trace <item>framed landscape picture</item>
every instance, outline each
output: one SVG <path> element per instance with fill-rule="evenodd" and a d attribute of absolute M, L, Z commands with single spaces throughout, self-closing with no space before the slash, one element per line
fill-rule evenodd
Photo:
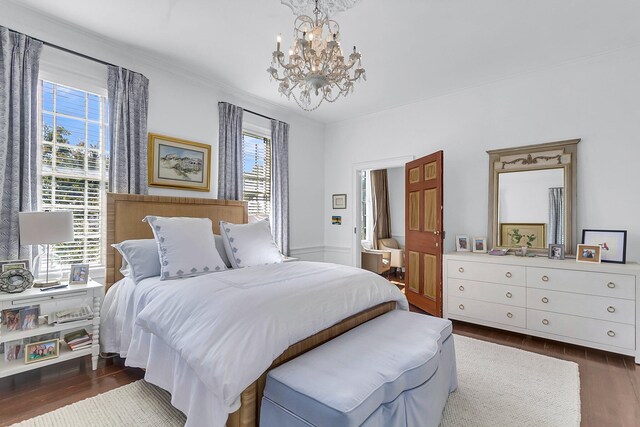
<path fill-rule="evenodd" d="M 200 191 L 210 191 L 210 183 L 211 146 L 171 137 L 149 133 L 148 163 L 149 185 L 158 187 L 179 188 Z"/>
<path fill-rule="evenodd" d="M 602 262 L 619 263 L 626 263 L 626 254 L 627 234 L 627 230 L 604 230 L 584 229 L 582 233 L 582 243 L 588 245 L 598 245 L 601 249 L 600 253 Z"/>
<path fill-rule="evenodd" d="M 499 246 L 514 248 L 526 247 L 530 249 L 547 249 L 546 236 L 546 223 L 500 223 L 500 229 L 501 245 Z"/>

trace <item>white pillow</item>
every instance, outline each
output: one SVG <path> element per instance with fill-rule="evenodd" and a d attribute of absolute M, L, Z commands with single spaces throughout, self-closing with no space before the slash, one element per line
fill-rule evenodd
<path fill-rule="evenodd" d="M 211 219 L 206 218 L 166 217 L 147 216 L 144 220 L 151 226 L 158 246 L 161 268 L 161 280 L 172 279 L 199 275 L 221 271 L 227 269 L 216 248 Z"/>
<path fill-rule="evenodd" d="M 240 268 L 258 265 L 270 264 L 283 262 L 283 257 L 273 239 L 269 225 L 269 221 L 267 219 L 249 224 L 234 224 L 223 221 L 220 221 L 220 230 L 225 246 L 225 250 L 233 268 Z"/>

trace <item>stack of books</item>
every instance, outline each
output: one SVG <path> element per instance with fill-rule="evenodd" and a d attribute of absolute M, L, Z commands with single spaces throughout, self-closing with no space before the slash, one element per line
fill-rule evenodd
<path fill-rule="evenodd" d="M 92 345 L 92 337 L 85 329 L 81 329 L 67 334 L 64 336 L 64 340 L 72 351 L 75 351 L 88 348 Z"/>

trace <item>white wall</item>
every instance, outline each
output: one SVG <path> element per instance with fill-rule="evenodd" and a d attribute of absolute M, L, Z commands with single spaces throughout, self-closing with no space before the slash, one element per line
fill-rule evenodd
<path fill-rule="evenodd" d="M 392 237 L 396 239 L 403 247 L 405 240 L 405 173 L 404 168 L 387 168 L 388 179 L 389 197 L 391 224 L 391 229 Z"/>
<path fill-rule="evenodd" d="M 445 251 L 454 250 L 454 234 L 487 235 L 488 149 L 504 148 L 576 138 L 583 138 L 578 147 L 578 228 L 629 229 L 628 260 L 640 260 L 640 224 L 637 219 L 640 208 L 640 193 L 637 188 L 640 178 L 640 169 L 636 164 L 640 151 L 638 141 L 640 117 L 640 47 L 630 48 L 503 80 L 380 112 L 353 120 L 327 126 L 325 144 L 325 194 L 353 191 L 350 184 L 352 164 L 408 155 L 422 156 L 443 148 L 445 161 L 444 184 L 445 197 L 444 227 L 447 232 Z M 325 245 L 349 252 L 351 248 L 352 214 L 346 213 L 343 228 L 325 227 Z M 333 260 L 350 264 L 351 256 L 341 256 L 337 249 L 331 256 Z M 330 211 L 329 198 L 325 195 L 325 212 Z"/>
<path fill-rule="evenodd" d="M 289 123 L 290 129 L 289 163 L 290 167 L 290 218 L 292 255 L 312 260 L 323 260 L 324 231 L 321 225 L 323 220 L 324 198 L 323 163 L 317 160 L 324 158 L 324 126 L 285 109 L 269 104 L 241 91 L 221 86 L 204 77 L 192 74 L 175 63 L 166 62 L 143 51 L 102 38 L 95 34 L 54 19 L 40 15 L 11 2 L 5 2 L 0 17 L 0 24 L 29 35 L 144 74 L 150 81 L 148 132 L 163 134 L 212 145 L 212 168 L 211 191 L 207 193 L 190 191 L 156 188 L 150 188 L 150 194 L 216 198 L 217 193 L 218 123 L 218 101 L 227 101 Z M 106 72 L 104 66 L 69 55 L 61 61 L 64 55 L 53 53 L 46 55 L 48 65 L 54 68 L 67 69 L 75 67 L 82 68 L 81 73 L 94 75 L 102 72 L 106 80 Z"/>

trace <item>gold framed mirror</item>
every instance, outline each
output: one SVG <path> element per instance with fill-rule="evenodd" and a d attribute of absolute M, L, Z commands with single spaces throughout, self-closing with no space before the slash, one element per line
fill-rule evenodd
<path fill-rule="evenodd" d="M 513 148 L 486 151 L 489 155 L 489 205 L 488 248 L 519 249 L 526 246 L 528 252 L 547 253 L 549 244 L 564 244 L 566 254 L 575 253 L 576 234 L 577 145 L 581 139 L 568 140 Z"/>

